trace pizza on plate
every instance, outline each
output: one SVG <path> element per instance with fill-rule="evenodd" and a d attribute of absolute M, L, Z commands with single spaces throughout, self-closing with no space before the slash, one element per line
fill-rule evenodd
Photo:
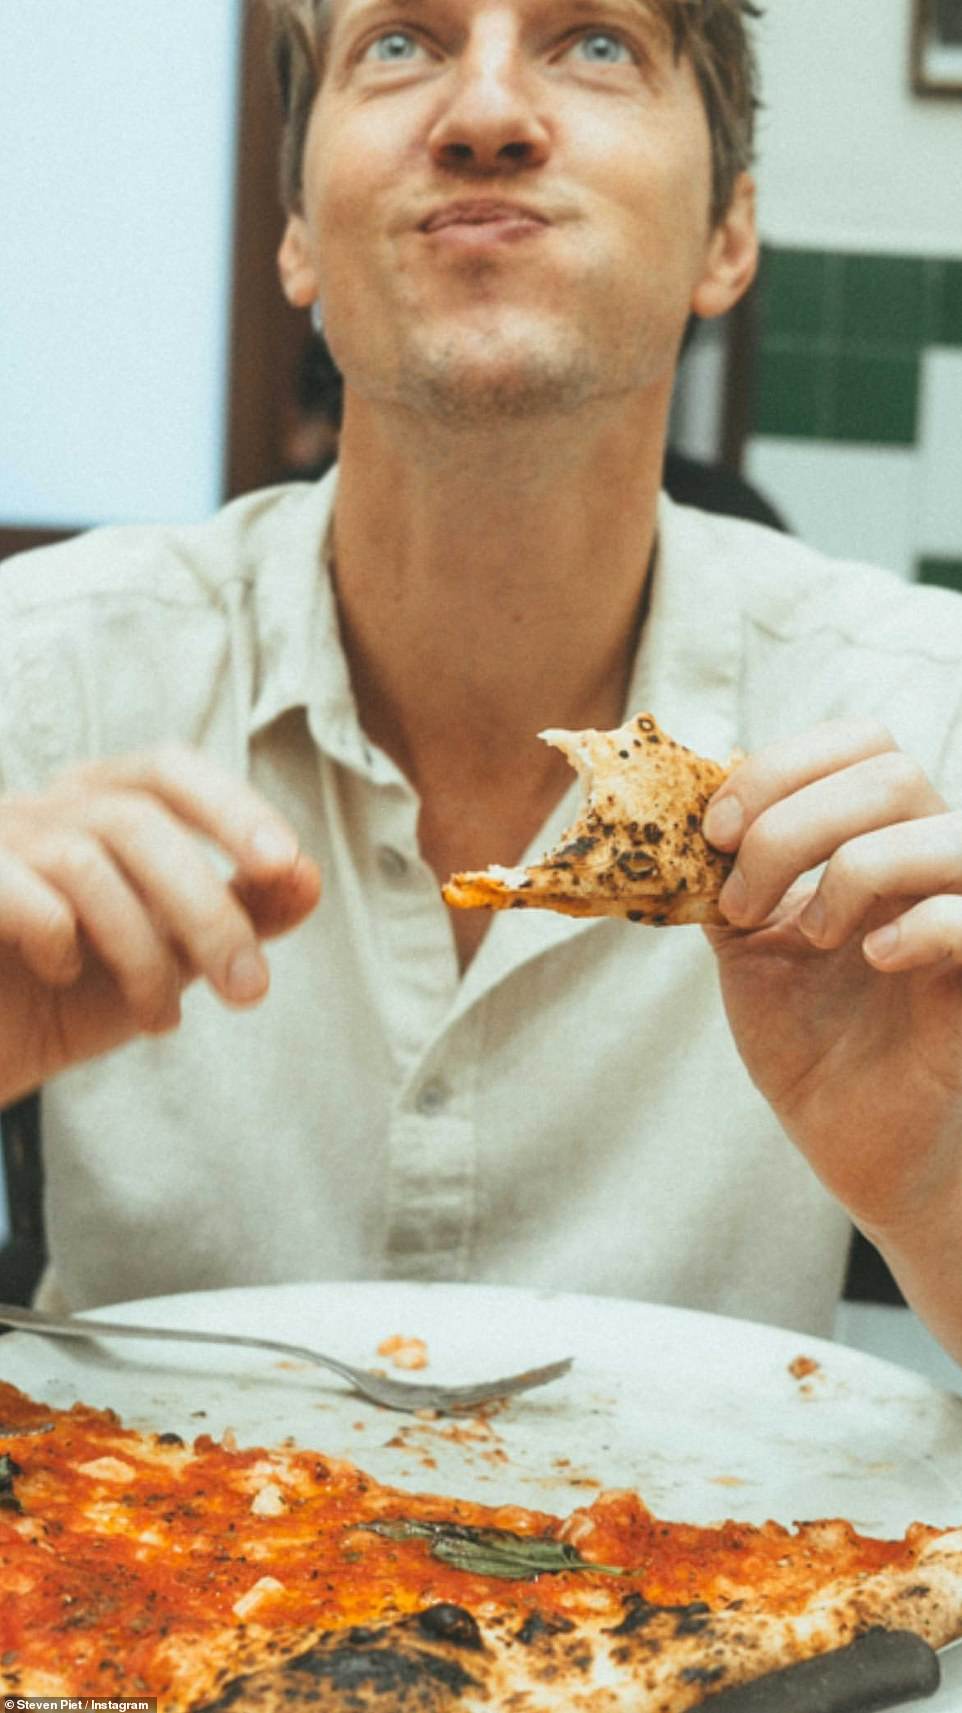
<path fill-rule="evenodd" d="M 826 1713 L 930 1691 L 939 1680 L 934 1648 L 962 1633 L 962 1533 L 914 1523 L 900 1540 L 871 1539 L 841 1520 L 755 1526 L 731 1520 L 710 1528 L 660 1520 L 631 1492 L 611 1491 L 563 1519 L 543 1512 L 416 1493 L 382 1485 L 348 1462 L 300 1447 L 242 1448 L 202 1435 L 189 1444 L 175 1432 L 134 1432 L 109 1411 L 51 1408 L 0 1382 L 0 1691 L 6 1696 L 158 1697 L 159 1713 L 307 1712 L 464 1713 L 682 1712 L 705 1705 L 713 1713 L 777 1706 Z"/>
<path fill-rule="evenodd" d="M 689 923 L 723 923 L 717 900 L 734 860 L 709 845 L 701 830 L 706 806 L 730 769 L 698 755 L 669 738 L 649 713 L 640 713 L 613 732 L 546 730 L 540 738 L 563 752 L 579 774 L 585 798 L 579 817 L 562 835 L 559 845 L 530 867 L 507 868 L 494 865 L 483 871 L 453 874 L 442 890 L 447 903 L 458 908 L 545 908 L 576 916 L 612 916 L 656 926 Z"/>

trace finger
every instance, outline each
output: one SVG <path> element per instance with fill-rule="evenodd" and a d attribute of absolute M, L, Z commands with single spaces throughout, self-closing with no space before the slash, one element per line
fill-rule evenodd
<path fill-rule="evenodd" d="M 795 927 L 815 892 L 815 885 L 808 879 L 803 879 L 789 889 L 759 926 L 762 929 L 782 930 L 789 926 Z M 736 942 L 747 944 L 757 935 L 757 929 L 750 934 L 740 928 L 727 924 L 702 924 L 702 930 L 711 944 L 720 945 Z"/>
<path fill-rule="evenodd" d="M 802 874 L 839 853 L 863 835 L 888 826 L 939 815 L 946 807 L 918 764 L 898 750 L 889 750 L 815 780 L 762 811 L 744 834 L 734 868 L 721 895 L 721 909 L 738 926 L 753 926 L 764 919 L 788 887 Z"/>
<path fill-rule="evenodd" d="M 65 898 L 25 863 L 11 853 L 0 850 L 0 940 L 18 949 L 25 964 L 44 983 L 55 986 L 69 985 L 80 973 L 81 961 L 76 918 Z"/>
<path fill-rule="evenodd" d="M 182 949 L 192 971 L 206 978 L 223 997 L 235 1004 L 249 1004 L 264 996 L 270 976 L 250 918 L 234 892 L 196 842 L 177 820 L 149 799 L 134 793 L 101 794 L 88 814 L 91 827 L 147 907 L 167 941 Z"/>
<path fill-rule="evenodd" d="M 898 748 L 892 736 L 880 722 L 863 719 L 825 722 L 801 733 L 767 744 L 737 766 L 712 798 L 702 823 L 705 836 L 721 850 L 736 850 L 747 828 L 770 806 L 818 779 Z"/>
<path fill-rule="evenodd" d="M 36 858 L 37 870 L 67 898 L 91 948 L 113 976 L 136 1023 L 146 1032 L 160 1032 L 176 1026 L 180 1016 L 180 994 L 185 979 L 172 948 L 165 944 L 144 904 L 96 840 L 73 830 L 49 841 Z"/>
<path fill-rule="evenodd" d="M 97 790 L 129 790 L 156 798 L 175 815 L 217 843 L 245 873 L 258 878 L 275 875 L 293 867 L 299 854 L 299 839 L 289 823 L 243 778 L 233 775 L 205 754 L 186 745 L 170 744 L 136 755 L 86 764 L 70 774 L 70 782 L 87 802 Z"/>
<path fill-rule="evenodd" d="M 951 812 L 884 828 L 847 842 L 831 857 L 799 925 L 810 940 L 823 949 L 833 949 L 843 944 L 855 933 L 878 901 L 920 898 L 962 890 L 962 813 Z"/>
<path fill-rule="evenodd" d="M 302 853 L 290 871 L 266 882 L 237 876 L 232 883 L 232 889 L 252 923 L 259 938 L 271 938 L 283 934 L 298 924 L 314 909 L 321 895 L 321 876 L 316 864 Z"/>
<path fill-rule="evenodd" d="M 935 966 L 943 963 L 962 964 L 962 898 L 955 896 L 938 896 L 925 899 L 908 910 L 894 921 L 865 936 L 862 949 L 868 961 L 879 970 L 894 973 Z"/>

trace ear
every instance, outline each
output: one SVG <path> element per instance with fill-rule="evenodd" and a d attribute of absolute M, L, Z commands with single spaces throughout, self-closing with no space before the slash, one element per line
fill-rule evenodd
<path fill-rule="evenodd" d="M 756 222 L 754 179 L 747 173 L 741 173 L 737 179 L 728 209 L 710 236 L 704 272 L 694 291 L 691 305 L 693 312 L 704 319 L 725 314 L 741 297 L 752 283 L 758 266 L 758 238 Z"/>
<path fill-rule="evenodd" d="M 307 227 L 302 215 L 295 213 L 289 216 L 277 257 L 278 270 L 285 295 L 293 307 L 307 308 L 317 299 L 319 287 L 316 273 L 311 256 Z"/>

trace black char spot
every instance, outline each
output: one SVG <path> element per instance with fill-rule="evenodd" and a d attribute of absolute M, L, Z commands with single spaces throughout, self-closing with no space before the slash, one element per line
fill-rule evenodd
<path fill-rule="evenodd" d="M 437 1640 L 445 1641 L 457 1647 L 480 1650 L 483 1644 L 476 1620 L 467 1610 L 450 1603 L 441 1603 L 418 1614 L 417 1621 L 418 1628 L 427 1636 Z"/>
<path fill-rule="evenodd" d="M 608 1633 L 614 1636 L 624 1636 L 632 1634 L 645 1627 L 654 1618 L 663 1614 L 673 1615 L 677 1619 L 676 1634 L 696 1633 L 707 1624 L 710 1608 L 703 1602 L 696 1602 L 683 1606 L 663 1606 L 649 1603 L 641 1595 L 631 1595 L 626 1602 L 627 1610 L 622 1622 Z"/>
<path fill-rule="evenodd" d="M 676 1628 L 676 1635 L 680 1636 L 700 1634 L 709 1627 L 710 1618 L 705 1616 L 683 1615 L 678 1621 Z"/>
<path fill-rule="evenodd" d="M 657 866 L 641 852 L 624 852 L 617 857 L 617 867 L 626 875 L 629 880 L 638 881 L 650 878 L 657 873 Z"/>
<path fill-rule="evenodd" d="M 308 1652 L 292 1662 L 289 1668 L 318 1681 L 326 1681 L 339 1692 L 350 1693 L 364 1687 L 370 1694 L 384 1697 L 384 1705 L 392 1709 L 405 1704 L 406 1697 L 426 1682 L 439 1684 L 453 1695 L 463 1695 L 477 1684 L 458 1662 L 417 1651 L 397 1650 L 390 1646 L 379 1648 L 352 1647 L 348 1642 L 333 1649 Z"/>
<path fill-rule="evenodd" d="M 517 1633 L 516 1639 L 524 1645 L 529 1645 L 540 1637 L 568 1633 L 575 1627 L 571 1621 L 561 1618 L 545 1619 L 540 1613 L 532 1612 Z"/>

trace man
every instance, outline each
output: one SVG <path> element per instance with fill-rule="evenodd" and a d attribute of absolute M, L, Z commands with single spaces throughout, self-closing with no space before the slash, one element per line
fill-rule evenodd
<path fill-rule="evenodd" d="M 2 869 L 1 1098 L 42 1083 L 53 1271 L 42 1300 L 76 1305 L 176 1288 L 298 1277 L 472 1278 L 646 1296 L 828 1330 L 852 1216 L 886 1254 L 908 1294 L 950 1350 L 962 1355 L 962 1285 L 955 1259 L 962 1216 L 961 822 L 940 795 L 961 790 L 957 708 L 962 619 L 954 598 L 823 559 L 766 531 L 678 509 L 657 497 L 673 367 L 688 316 L 722 314 L 748 285 L 757 261 L 748 149 L 752 96 L 741 0 L 411 0 L 275 0 L 289 118 L 282 279 L 292 303 L 318 308 L 346 389 L 338 475 L 319 487 L 250 497 L 199 529 L 108 532 L 13 568 L 3 586 Z M 731 928 L 663 932 L 541 915 L 446 918 L 437 885 L 449 872 L 544 849 L 573 812 L 566 765 L 532 740 L 541 726 L 609 726 L 645 706 L 679 739 L 715 755 L 750 752 L 711 805 L 705 831 L 738 859 L 722 900 Z M 264 938 L 296 925 L 275 947 L 272 999 L 249 1017 L 230 1017 L 209 995 L 244 1007 L 265 992 Z"/>

